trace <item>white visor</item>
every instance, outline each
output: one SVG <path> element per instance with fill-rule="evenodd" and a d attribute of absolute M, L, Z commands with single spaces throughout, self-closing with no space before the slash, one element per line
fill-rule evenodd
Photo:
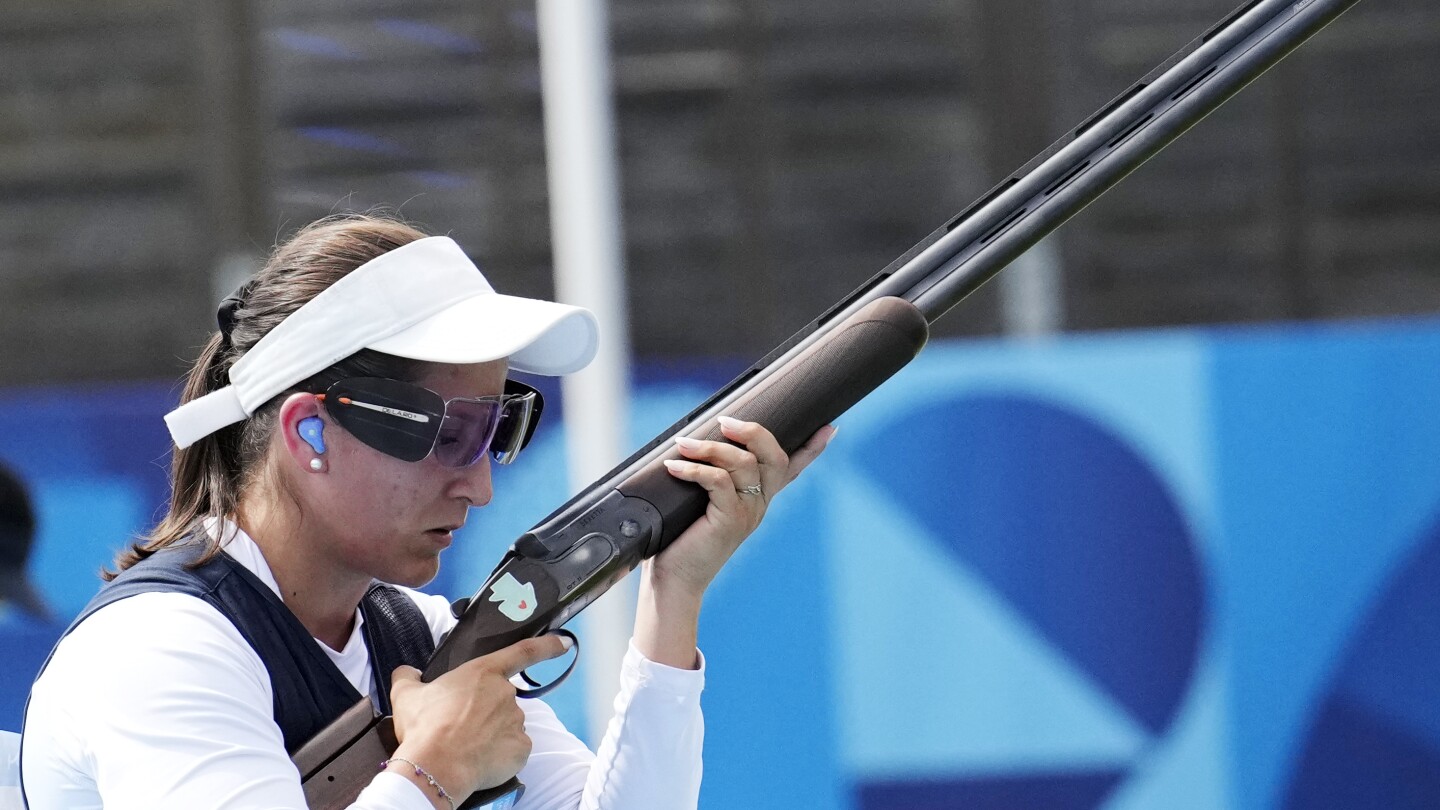
<path fill-rule="evenodd" d="M 453 364 L 479 363 L 508 358 L 511 369 L 550 376 L 575 372 L 590 363 L 598 349 L 598 326 L 592 313 L 580 307 L 497 294 L 460 247 L 449 237 L 427 237 L 394 249 L 356 268 L 284 319 L 230 368 L 228 386 L 186 403 L 164 417 L 177 447 L 184 448 L 222 428 L 245 419 L 273 397 L 365 348 L 416 360 Z"/>

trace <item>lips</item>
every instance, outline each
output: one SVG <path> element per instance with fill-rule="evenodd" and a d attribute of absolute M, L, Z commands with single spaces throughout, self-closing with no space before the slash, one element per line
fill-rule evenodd
<path fill-rule="evenodd" d="M 455 522 L 439 525 L 426 530 L 433 533 L 443 533 L 447 534 L 458 530 L 464 526 L 465 521 L 462 519 Z"/>
<path fill-rule="evenodd" d="M 429 529 L 425 532 L 446 548 L 453 543 L 453 533 L 464 527 L 465 521 L 463 518 L 457 521 L 436 526 Z"/>
<path fill-rule="evenodd" d="M 434 528 L 425 532 L 431 539 L 436 549 L 443 550 L 449 548 L 453 543 L 453 537 L 452 530 L 444 528 Z"/>

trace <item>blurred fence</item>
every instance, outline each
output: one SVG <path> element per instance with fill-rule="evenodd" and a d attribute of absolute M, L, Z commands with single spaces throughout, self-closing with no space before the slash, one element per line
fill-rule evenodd
<path fill-rule="evenodd" d="M 0 0 L 0 384 L 174 377 L 211 327 L 211 307 L 278 234 L 333 210 L 384 204 L 461 240 L 504 291 L 544 296 L 551 288 L 534 12 L 529 0 L 325 0 L 300 4 L 239 0 Z M 758 356 L 887 263 L 1237 4 L 1239 0 L 890 0 L 615 0 L 611 12 L 635 346 L 642 357 Z M 1061 231 L 1057 246 L 1064 274 L 1063 324 L 1076 329 L 1429 312 L 1440 305 L 1440 7 L 1430 0 L 1367 0 Z M 994 290 L 987 288 L 941 324 L 945 334 L 992 333 L 1001 323 Z"/>

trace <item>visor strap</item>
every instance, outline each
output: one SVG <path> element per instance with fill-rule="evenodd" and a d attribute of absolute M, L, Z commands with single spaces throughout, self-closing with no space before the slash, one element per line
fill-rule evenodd
<path fill-rule="evenodd" d="M 215 431 L 246 419 L 249 415 L 241 404 L 239 393 L 233 384 L 190 401 L 170 412 L 164 418 L 177 447 L 184 448 Z"/>

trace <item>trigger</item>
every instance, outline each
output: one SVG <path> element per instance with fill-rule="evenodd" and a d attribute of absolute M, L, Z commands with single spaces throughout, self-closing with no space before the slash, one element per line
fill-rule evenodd
<path fill-rule="evenodd" d="M 548 684 L 541 684 L 535 680 L 524 671 L 518 674 L 532 689 L 517 689 L 517 697 L 524 698 L 537 698 L 547 694 L 565 681 L 572 672 L 578 662 L 580 651 L 580 645 L 577 637 L 570 631 L 562 628 L 551 631 L 555 634 L 566 637 L 571 640 L 574 655 L 568 666 L 561 674 Z"/>

